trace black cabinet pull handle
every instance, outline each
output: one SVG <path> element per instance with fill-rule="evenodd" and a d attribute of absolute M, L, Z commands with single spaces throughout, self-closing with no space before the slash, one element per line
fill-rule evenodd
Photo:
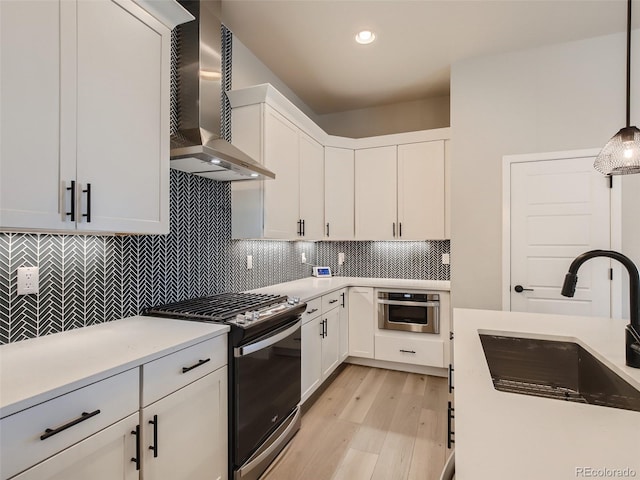
<path fill-rule="evenodd" d="M 328 336 L 327 319 L 325 319 L 324 321 L 323 319 L 324 327 L 324 337 L 326 338 Z"/>
<path fill-rule="evenodd" d="M 341 305 L 344 309 L 345 305 L 345 294 L 344 292 L 340 294 L 342 298 L 342 302 Z"/>
<path fill-rule="evenodd" d="M 451 407 L 453 406 L 450 400 L 448 403 L 448 410 L 447 433 L 447 447 L 449 450 L 456 441 L 452 438 L 455 433 L 452 429 L 452 421 L 455 417 L 454 414 L 455 408 Z"/>
<path fill-rule="evenodd" d="M 451 394 L 454 389 L 453 382 L 453 377 L 452 372 L 453 374 L 454 369 L 452 366 L 452 364 L 449 364 L 448 381 L 448 390 L 450 394 Z"/>
<path fill-rule="evenodd" d="M 158 457 L 158 419 L 157 415 L 154 415 L 152 421 L 151 419 L 148 423 L 153 425 L 153 445 L 149 446 L 148 448 L 153 451 L 153 454 L 154 458 Z"/>
<path fill-rule="evenodd" d="M 402 224 L 400 221 L 399 226 L 399 237 L 402 237 Z"/>
<path fill-rule="evenodd" d="M 455 332 L 451 331 L 449 333 L 449 339 L 452 340 L 454 339 L 454 333 Z"/>
<path fill-rule="evenodd" d="M 321 338 L 324 338 L 324 320 L 322 320 L 320 326 L 321 326 L 321 330 L 320 334 Z"/>
<path fill-rule="evenodd" d="M 305 236 L 305 221 L 303 218 L 302 223 L 302 236 Z"/>
<path fill-rule="evenodd" d="M 393 235 L 391 236 L 395 237 L 396 235 L 396 225 L 394 221 L 392 225 Z"/>
<path fill-rule="evenodd" d="M 136 470 L 140 470 L 140 457 L 141 459 L 140 450 L 140 425 L 137 425 L 135 430 L 131 431 L 131 435 L 132 434 L 136 436 L 136 456 L 132 458 L 131 457 L 131 461 L 136 463 Z"/>
<path fill-rule="evenodd" d="M 61 432 L 82 422 L 101 413 L 99 409 L 89 413 L 82 412 L 81 416 L 57 428 L 53 429 L 47 428 L 44 433 L 40 436 L 40 440 L 44 440 L 53 436 Z"/>
<path fill-rule="evenodd" d="M 331 300 L 327 303 L 331 304 L 335 303 L 339 300 L 338 299 L 334 299 L 332 300 Z"/>
<path fill-rule="evenodd" d="M 305 313 L 310 314 L 311 314 L 317 311 L 319 309 L 315 308 L 313 309 L 312 309 Z"/>
<path fill-rule="evenodd" d="M 86 194 L 87 202 L 86 213 L 81 215 L 86 218 L 87 223 L 91 223 L 91 184 L 87 182 L 86 189 L 81 191 Z"/>
<path fill-rule="evenodd" d="M 403 353 L 408 353 L 415 354 L 416 352 L 412 350 L 408 350 L 400 349 L 399 351 Z"/>
<path fill-rule="evenodd" d="M 66 212 L 66 216 L 70 216 L 71 221 L 76 221 L 76 213 L 75 209 L 76 203 L 76 181 L 72 179 L 70 187 L 67 187 L 66 190 L 71 192 L 70 195 L 70 212 Z"/>
<path fill-rule="evenodd" d="M 330 235 L 330 228 L 329 223 L 326 223 L 326 236 L 329 237 Z"/>
<path fill-rule="evenodd" d="M 524 291 L 534 291 L 534 289 L 527 288 L 523 288 L 523 286 L 521 285 L 516 285 L 514 288 L 515 292 L 520 293 Z"/>
<path fill-rule="evenodd" d="M 183 367 L 182 369 L 182 373 L 186 373 L 210 361 L 211 359 L 209 358 L 207 358 L 203 360 L 199 360 L 198 363 L 195 364 L 189 367 Z"/>

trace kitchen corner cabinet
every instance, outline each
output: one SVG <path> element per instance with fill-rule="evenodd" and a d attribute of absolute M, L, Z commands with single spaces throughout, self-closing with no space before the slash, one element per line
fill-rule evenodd
<path fill-rule="evenodd" d="M 235 182 L 232 186 L 232 238 L 308 239 L 313 240 L 321 239 L 323 234 L 324 192 L 324 147 L 269 105 L 264 103 L 233 108 L 232 136 L 233 144 L 257 160 L 276 174 L 276 179 L 250 182 Z"/>
<path fill-rule="evenodd" d="M 373 288 L 367 287 L 351 287 L 349 290 L 349 356 L 374 359 L 374 326 L 375 318 L 374 295 Z"/>
<path fill-rule="evenodd" d="M 0 227 L 27 230 L 146 233 L 168 233 L 169 148 L 168 144 L 170 29 L 131 0 L 80 0 L 76 1 L 0 1 L 1 35 L 1 89 Z"/>
<path fill-rule="evenodd" d="M 445 238 L 445 162 L 444 141 L 440 140 L 355 150 L 355 237 L 364 240 L 424 240 Z"/>
<path fill-rule="evenodd" d="M 324 200 L 325 230 L 324 235 L 326 239 L 335 240 L 354 240 L 354 234 L 354 150 L 350 149 L 331 147 L 325 147 L 324 180 Z"/>

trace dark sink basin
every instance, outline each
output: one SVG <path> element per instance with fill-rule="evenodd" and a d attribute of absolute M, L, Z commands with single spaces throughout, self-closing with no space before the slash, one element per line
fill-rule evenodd
<path fill-rule="evenodd" d="M 640 392 L 601 362 L 581 346 L 574 342 L 547 340 L 480 334 L 480 338 L 495 389 L 506 392 L 636 411 L 640 411 Z"/>

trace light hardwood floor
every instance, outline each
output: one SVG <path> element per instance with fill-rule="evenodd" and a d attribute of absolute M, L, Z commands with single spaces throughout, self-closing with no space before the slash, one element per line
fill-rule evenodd
<path fill-rule="evenodd" d="M 446 447 L 447 417 L 447 380 L 443 378 L 353 365 L 347 365 L 303 416 L 301 429 L 260 480 L 437 480 L 450 452 Z"/>

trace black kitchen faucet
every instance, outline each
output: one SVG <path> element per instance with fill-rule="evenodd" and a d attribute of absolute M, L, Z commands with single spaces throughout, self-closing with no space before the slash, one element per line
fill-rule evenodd
<path fill-rule="evenodd" d="M 640 305 L 639 301 L 640 293 L 640 280 L 638 270 L 634 263 L 627 257 L 621 253 L 609 250 L 591 250 L 580 255 L 573 260 L 566 275 L 562 289 L 561 294 L 566 297 L 573 297 L 574 295 L 577 282 L 577 271 L 583 263 L 592 258 L 599 257 L 606 257 L 614 259 L 623 264 L 627 270 L 630 278 L 629 284 L 630 290 L 630 323 L 626 327 L 625 351 L 626 361 L 626 365 L 635 368 L 640 368 Z"/>

